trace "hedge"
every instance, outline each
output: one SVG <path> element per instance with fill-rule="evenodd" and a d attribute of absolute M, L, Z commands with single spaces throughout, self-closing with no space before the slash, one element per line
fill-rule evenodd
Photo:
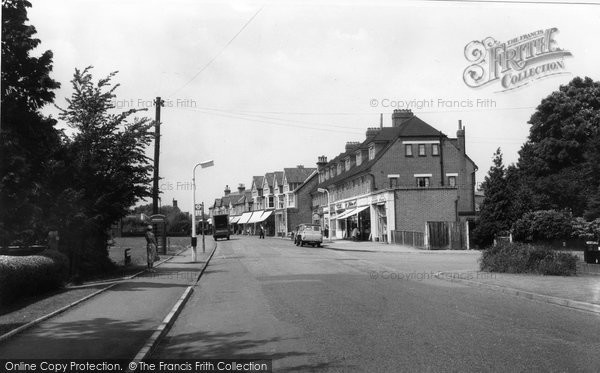
<path fill-rule="evenodd" d="M 557 275 L 568 276 L 576 274 L 577 257 L 571 254 L 558 252 L 544 246 L 537 246 L 519 243 L 502 243 L 484 250 L 480 259 L 480 267 L 482 271 L 514 273 L 535 273 L 545 275 Z"/>
<path fill-rule="evenodd" d="M 19 298 L 38 294 L 60 288 L 64 283 L 68 275 L 68 259 L 62 254 L 53 250 L 46 250 L 38 254 L 27 256 L 12 256 L 0 255 L 0 305 L 6 305 L 11 303 Z"/>

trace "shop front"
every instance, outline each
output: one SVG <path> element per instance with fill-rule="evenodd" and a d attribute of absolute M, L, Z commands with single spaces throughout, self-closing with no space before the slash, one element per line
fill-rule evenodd
<path fill-rule="evenodd" d="M 379 193 L 364 196 L 354 199 L 335 202 L 331 213 L 332 237 L 339 239 L 353 239 L 359 241 L 391 242 L 392 232 L 395 226 L 394 211 L 394 193 L 390 191 L 384 191 Z M 327 213 L 322 216 L 329 217 Z"/>

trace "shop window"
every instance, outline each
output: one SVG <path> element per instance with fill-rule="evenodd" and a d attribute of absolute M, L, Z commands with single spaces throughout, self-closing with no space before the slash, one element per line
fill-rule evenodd
<path fill-rule="evenodd" d="M 448 179 L 448 185 L 451 187 L 456 187 L 456 176 L 449 176 Z"/>
<path fill-rule="evenodd" d="M 426 156 L 426 145 L 424 144 L 419 144 L 418 147 L 418 154 L 421 158 L 422 157 Z"/>
<path fill-rule="evenodd" d="M 439 144 L 432 144 L 432 156 L 439 156 Z"/>
<path fill-rule="evenodd" d="M 413 156 L 412 145 L 413 144 L 406 144 L 405 147 L 405 156 L 407 157 L 411 157 Z"/>
<path fill-rule="evenodd" d="M 430 185 L 430 178 L 428 177 L 416 177 L 417 187 L 423 187 L 421 188 L 429 187 Z"/>

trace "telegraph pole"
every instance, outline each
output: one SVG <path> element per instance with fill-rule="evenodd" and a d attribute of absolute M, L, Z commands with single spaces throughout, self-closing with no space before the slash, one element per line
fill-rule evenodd
<path fill-rule="evenodd" d="M 156 110 L 155 115 L 155 138 L 154 161 L 154 167 L 153 190 L 153 214 L 158 214 L 159 210 L 158 209 L 159 183 L 159 167 L 160 145 L 160 118 L 161 110 L 160 108 L 164 105 L 164 101 L 158 96 L 154 102 Z"/>

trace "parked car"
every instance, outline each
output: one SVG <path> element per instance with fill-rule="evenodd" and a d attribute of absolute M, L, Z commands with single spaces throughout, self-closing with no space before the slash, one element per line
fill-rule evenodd
<path fill-rule="evenodd" d="M 308 224 L 302 224 L 298 226 L 295 236 L 294 234 L 294 241 L 297 246 L 303 246 L 308 243 L 314 247 L 320 247 L 323 241 L 323 237 L 320 225 Z"/>

